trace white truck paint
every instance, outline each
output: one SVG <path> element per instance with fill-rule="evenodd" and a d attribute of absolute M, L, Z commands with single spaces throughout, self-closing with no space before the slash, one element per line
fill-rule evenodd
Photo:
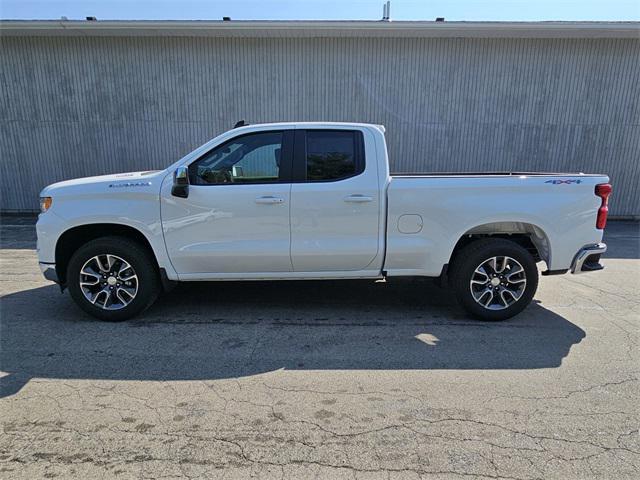
<path fill-rule="evenodd" d="M 597 261 L 606 248 L 601 242 L 603 230 L 595 227 L 602 199 L 594 193 L 597 185 L 608 184 L 608 177 L 601 175 L 567 174 L 460 174 L 390 175 L 383 127 L 369 124 L 315 123 L 281 123 L 246 126 L 227 131 L 184 157 L 164 170 L 92 177 L 56 183 L 45 188 L 40 197 L 51 197 L 51 207 L 40 215 L 37 225 L 39 262 L 46 277 L 65 285 L 75 280 L 67 278 L 66 269 L 74 250 L 98 235 L 106 236 L 136 231 L 138 242 L 147 243 L 164 278 L 170 281 L 215 280 L 380 278 L 384 276 L 416 276 L 439 277 L 451 262 L 459 242 L 479 238 L 512 238 L 533 246 L 551 274 L 574 268 L 592 254 L 593 269 L 601 268 Z M 291 145 L 290 178 L 280 183 L 239 183 L 242 167 L 225 170 L 229 183 L 211 185 L 189 184 L 187 199 L 172 194 L 175 171 L 192 166 L 204 156 L 233 142 L 263 132 L 281 132 L 283 140 L 275 161 L 281 173 L 285 145 Z M 301 158 L 293 140 L 306 131 L 361 132 L 364 164 L 362 172 L 339 180 L 309 182 L 298 175 L 310 157 Z"/>

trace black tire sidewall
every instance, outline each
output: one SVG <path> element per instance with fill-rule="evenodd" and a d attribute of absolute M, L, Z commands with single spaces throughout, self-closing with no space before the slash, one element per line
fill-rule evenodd
<path fill-rule="evenodd" d="M 482 239 L 469 245 L 461 250 L 456 257 L 452 275 L 454 287 L 458 300 L 464 308 L 476 318 L 488 321 L 500 321 L 510 318 L 524 310 L 531 302 L 536 292 L 538 283 L 538 271 L 535 261 L 529 252 L 514 242 L 503 239 Z M 470 290 L 469 283 L 475 269 L 484 261 L 495 256 L 508 256 L 513 258 L 521 264 L 525 271 L 527 283 L 522 297 L 512 305 L 502 310 L 490 310 L 483 307 L 474 300 Z"/>
<path fill-rule="evenodd" d="M 73 255 L 68 265 L 67 274 L 67 286 L 72 297 L 77 305 L 87 313 L 101 320 L 117 322 L 126 320 L 142 312 L 153 303 L 159 293 L 158 286 L 158 274 L 153 261 L 145 248 L 134 241 L 120 237 L 104 237 L 92 241 L 79 248 Z M 92 304 L 85 297 L 79 285 L 80 272 L 86 261 L 95 256 L 102 254 L 112 254 L 122 258 L 132 266 L 138 277 L 138 291 L 133 301 L 124 308 L 117 310 L 105 310 Z"/>

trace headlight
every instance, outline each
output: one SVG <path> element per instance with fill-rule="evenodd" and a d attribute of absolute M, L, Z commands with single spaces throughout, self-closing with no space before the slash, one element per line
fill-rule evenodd
<path fill-rule="evenodd" d="M 52 204 L 52 197 L 40 197 L 40 207 L 41 213 L 45 213 L 51 206 Z"/>

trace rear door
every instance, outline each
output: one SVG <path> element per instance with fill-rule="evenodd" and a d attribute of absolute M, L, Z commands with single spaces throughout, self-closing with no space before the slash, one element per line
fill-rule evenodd
<path fill-rule="evenodd" d="M 368 132 L 357 129 L 351 130 L 326 128 L 296 130 L 294 145 L 294 180 L 291 191 L 291 257 L 294 271 L 301 272 L 361 271 L 370 268 L 379 251 L 380 208 L 381 204 L 377 168 L 375 161 L 373 140 L 364 142 Z"/>

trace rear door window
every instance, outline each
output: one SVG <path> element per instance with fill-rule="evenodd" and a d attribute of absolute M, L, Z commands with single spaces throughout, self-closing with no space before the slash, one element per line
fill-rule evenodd
<path fill-rule="evenodd" d="M 364 169 L 364 152 L 362 135 L 361 131 L 323 130 L 307 130 L 305 146 L 306 176 L 306 181 L 310 182 L 335 181 L 351 177 L 360 174 Z"/>

